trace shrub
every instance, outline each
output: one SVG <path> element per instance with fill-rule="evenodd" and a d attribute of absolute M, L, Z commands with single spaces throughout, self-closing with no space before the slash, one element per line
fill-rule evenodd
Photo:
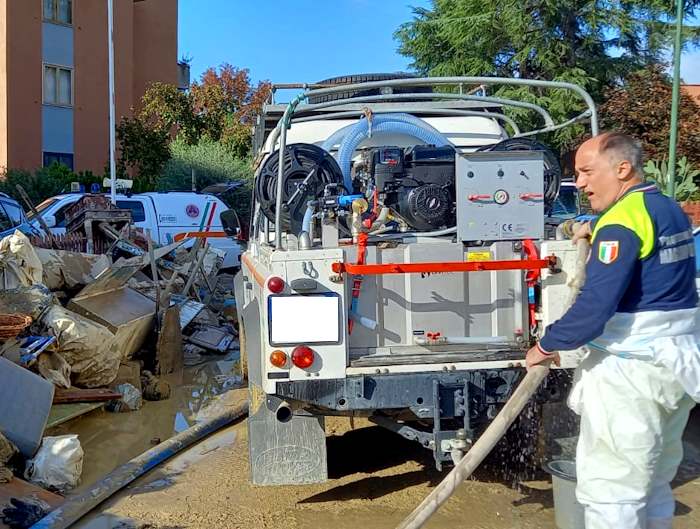
<path fill-rule="evenodd" d="M 700 179 L 700 168 L 695 168 L 685 156 L 680 158 L 677 162 L 676 176 L 675 197 L 678 201 L 685 201 L 697 196 L 699 189 L 696 184 L 696 180 Z M 644 171 L 647 178 L 653 181 L 658 185 L 662 192 L 666 193 L 668 182 L 668 161 L 664 159 L 662 160 L 651 160 L 647 161 L 644 167 Z"/>
<path fill-rule="evenodd" d="M 192 189 L 192 168 L 195 172 L 196 190 L 200 191 L 207 186 L 218 183 L 233 181 L 241 182 L 244 184 L 223 198 L 228 204 L 238 212 L 242 222 L 246 223 L 250 215 L 250 203 L 253 175 L 252 165 L 250 159 L 238 157 L 221 143 L 204 139 L 193 145 L 189 145 L 182 138 L 178 138 L 170 144 L 170 159 L 166 164 L 162 175 L 156 183 L 156 188 L 161 191 L 172 190 L 188 191 Z"/>

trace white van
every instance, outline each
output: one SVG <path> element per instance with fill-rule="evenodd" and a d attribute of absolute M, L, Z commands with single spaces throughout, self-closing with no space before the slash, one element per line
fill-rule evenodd
<path fill-rule="evenodd" d="M 236 240 L 221 235 L 224 230 L 221 219 L 221 213 L 230 209 L 220 199 L 212 195 L 189 192 L 151 192 L 142 194 L 126 195 L 117 195 L 117 207 L 130 210 L 135 227 L 149 230 L 154 241 L 162 245 L 168 244 L 190 233 L 199 232 L 214 232 L 207 240 L 211 246 L 226 251 L 223 268 L 240 267 L 241 247 Z M 54 196 L 45 200 L 35 208 L 54 234 L 63 234 L 66 230 L 65 212 L 67 208 L 79 200 L 83 195 L 79 193 L 71 193 Z M 40 229 L 38 221 L 31 214 L 28 219 L 36 228 Z M 192 245 L 191 241 L 184 246 Z"/>

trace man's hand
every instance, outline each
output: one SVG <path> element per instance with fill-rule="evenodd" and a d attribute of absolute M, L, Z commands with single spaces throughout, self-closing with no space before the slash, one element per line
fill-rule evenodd
<path fill-rule="evenodd" d="M 546 364 L 552 361 L 556 366 L 560 366 L 560 356 L 558 352 L 556 352 L 549 354 L 544 353 L 536 344 L 527 352 L 525 361 L 527 369 L 530 369 L 532 366 L 540 364 Z"/>
<path fill-rule="evenodd" d="M 575 244 L 581 239 L 586 238 L 590 239 L 592 233 L 591 226 L 591 222 L 589 221 L 582 224 L 574 234 L 572 240 L 573 244 Z"/>

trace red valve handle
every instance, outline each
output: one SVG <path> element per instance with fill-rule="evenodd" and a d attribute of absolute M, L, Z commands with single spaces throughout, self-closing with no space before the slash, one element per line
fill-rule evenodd
<path fill-rule="evenodd" d="M 471 201 L 481 200 L 488 199 L 492 199 L 491 195 L 485 194 L 473 194 L 466 197 Z"/>
<path fill-rule="evenodd" d="M 524 193 L 519 195 L 522 200 L 537 199 L 541 199 L 543 198 L 543 194 L 535 193 Z"/>

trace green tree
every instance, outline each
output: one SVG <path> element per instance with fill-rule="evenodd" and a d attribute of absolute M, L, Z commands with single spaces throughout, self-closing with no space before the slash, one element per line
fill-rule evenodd
<path fill-rule="evenodd" d="M 230 182 L 239 182 L 243 184 L 225 197 L 229 206 L 235 208 L 245 225 L 250 214 L 250 204 L 253 176 L 253 169 L 249 158 L 241 158 L 220 142 L 215 142 L 209 139 L 202 139 L 197 144 L 191 145 L 179 137 L 170 144 L 171 157 L 165 166 L 163 173 L 156 186 L 158 190 L 178 190 L 189 191 L 192 187 L 192 169 L 195 173 L 196 189 L 201 190 L 211 184 Z"/>
<path fill-rule="evenodd" d="M 170 156 L 168 148 L 169 135 L 167 130 L 163 127 L 150 125 L 143 118 L 138 117 L 123 117 L 116 130 L 119 147 L 118 175 L 125 176 L 128 168 L 134 170 L 134 192 L 150 191 L 154 189 L 156 181 Z"/>
<path fill-rule="evenodd" d="M 249 167 L 247 159 L 251 149 L 252 139 L 252 124 L 270 93 L 270 82 L 261 82 L 256 85 L 251 83 L 248 71 L 225 64 L 216 69 L 210 68 L 185 92 L 172 85 L 157 83 L 152 84 L 142 98 L 142 109 L 132 117 L 123 118 L 117 130 L 120 150 L 119 170 L 123 174 L 129 169 L 133 170 L 135 181 L 134 189 L 138 191 L 150 190 L 157 186 L 170 185 L 181 187 L 180 181 L 173 175 L 182 173 L 189 183 L 190 166 L 185 165 L 193 156 L 206 152 L 209 160 L 224 159 L 227 170 L 231 170 L 231 159 L 238 159 L 239 163 L 235 167 Z M 168 166 L 164 179 L 159 179 L 167 162 L 174 155 L 180 156 Z M 215 179 L 223 181 L 230 177 L 223 170 Z M 171 138 L 177 138 L 170 148 Z M 191 153 L 185 156 L 188 145 Z M 214 174 L 208 169 L 205 174 Z M 216 155 L 211 153 L 216 148 Z M 236 169 L 233 174 L 241 172 Z"/>
<path fill-rule="evenodd" d="M 70 183 L 75 182 L 85 185 L 86 190 L 90 189 L 91 183 L 102 183 L 102 177 L 88 171 L 77 173 L 70 170 L 67 166 L 54 162 L 51 166 L 40 168 L 33 172 L 23 170 L 11 169 L 0 172 L 0 192 L 6 193 L 14 198 L 25 208 L 24 201 L 17 191 L 16 184 L 22 185 L 33 204 L 37 205 L 45 199 L 70 190 Z"/>
<path fill-rule="evenodd" d="M 434 75 L 494 76 L 566 81 L 581 84 L 599 101 L 606 88 L 615 85 L 626 75 L 648 64 L 659 62 L 670 42 L 673 28 L 673 2 L 654 0 L 433 0 L 431 8 L 415 8 L 413 20 L 402 25 L 395 34 L 399 44 L 399 52 L 413 59 L 411 66 L 420 73 Z M 555 119 L 565 119 L 577 114 L 584 108 L 582 102 L 565 91 L 543 91 L 520 88 L 499 87 L 496 95 L 538 102 L 548 109 Z M 557 143 L 566 147 L 583 130 L 568 128 L 556 134 Z M 694 45 L 699 42 L 700 28 L 686 26 L 685 41 Z M 700 0 L 686 0 L 686 10 L 689 15 L 700 5 Z M 515 117 L 529 120 L 533 117 L 525 113 L 508 110 Z"/>
<path fill-rule="evenodd" d="M 250 80 L 248 70 L 236 68 L 228 64 L 223 64 L 218 69 L 210 68 L 202 74 L 199 82 L 194 82 L 189 91 L 184 92 L 171 85 L 156 83 L 149 88 L 143 98 L 143 109 L 139 116 L 148 125 L 159 130 L 173 133 L 191 145 L 195 144 L 202 139 L 220 141 L 233 152 L 239 156 L 246 156 L 251 150 L 251 128 L 255 118 L 261 109 L 270 92 L 270 83 L 261 81 L 254 87 Z"/>
<path fill-rule="evenodd" d="M 656 160 L 660 160 L 667 156 L 669 144 L 672 90 L 671 81 L 660 66 L 652 66 L 646 69 L 638 71 L 626 77 L 623 84 L 606 90 L 603 103 L 600 107 L 601 122 L 604 128 L 620 130 L 637 138 L 642 142 L 646 158 Z M 682 91 L 679 108 L 679 131 L 677 148 L 679 157 L 686 156 L 690 162 L 696 165 L 700 164 L 700 107 L 689 94 Z"/>
<path fill-rule="evenodd" d="M 206 130 L 209 138 L 215 141 L 220 141 L 229 149 L 237 155 L 243 157 L 251 152 L 252 126 L 257 115 L 261 112 L 263 104 L 270 94 L 271 84 L 265 80 L 253 86 L 247 69 L 240 69 L 228 64 L 222 64 L 218 69 L 210 68 L 202 75 L 199 83 L 194 83 L 191 88 L 195 111 L 206 120 Z"/>

